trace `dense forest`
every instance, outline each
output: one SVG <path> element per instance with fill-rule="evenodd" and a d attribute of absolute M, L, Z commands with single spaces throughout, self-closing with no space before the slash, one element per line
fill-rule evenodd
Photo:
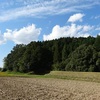
<path fill-rule="evenodd" d="M 74 37 L 70 38 L 71 37 L 56 39 L 57 40 L 45 41 L 32 42 L 27 45 L 19 44 L 21 45 L 16 45 L 7 56 L 7 57 L 4 58 L 4 64 L 3 71 L 7 71 L 7 70 L 11 71 L 26 72 L 32 72 L 36 74 L 43 74 L 48 73 L 52 70 L 69 71 L 92 71 L 99 72 L 100 70 L 100 37 L 99 35 L 96 37 L 92 37 L 90 36 L 86 38 L 81 37 L 77 38 Z"/>

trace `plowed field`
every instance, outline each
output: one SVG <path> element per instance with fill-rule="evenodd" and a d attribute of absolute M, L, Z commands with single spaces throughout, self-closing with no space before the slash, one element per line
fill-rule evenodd
<path fill-rule="evenodd" d="M 12 77 L 0 77 L 0 100 L 100 100 L 100 83 L 90 82 L 79 81 L 71 80 L 56 79 L 48 78 L 28 78 Z"/>

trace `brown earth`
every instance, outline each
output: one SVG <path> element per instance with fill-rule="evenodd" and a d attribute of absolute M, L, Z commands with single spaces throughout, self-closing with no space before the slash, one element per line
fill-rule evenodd
<path fill-rule="evenodd" d="M 68 80 L 58 79 L 36 78 L 27 78 L 11 77 L 0 77 L 0 100 L 100 100 L 100 83 L 90 82 L 78 81 Z"/>

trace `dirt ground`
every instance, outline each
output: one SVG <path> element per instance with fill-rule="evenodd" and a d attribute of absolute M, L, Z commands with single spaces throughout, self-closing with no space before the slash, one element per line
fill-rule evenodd
<path fill-rule="evenodd" d="M 58 79 L 54 79 L 40 78 L 27 78 L 11 77 L 0 77 L 0 100 L 100 100 L 100 83 L 90 82 L 78 81 L 68 80 Z"/>

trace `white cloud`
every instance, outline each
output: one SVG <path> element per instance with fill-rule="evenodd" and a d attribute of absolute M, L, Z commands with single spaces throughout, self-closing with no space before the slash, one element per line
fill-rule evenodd
<path fill-rule="evenodd" d="M 80 12 L 84 9 L 88 9 L 95 5 L 96 5 L 100 4 L 100 1 L 98 0 L 80 0 L 82 1 L 78 0 L 30 0 L 32 1 L 26 0 L 14 0 L 16 1 L 11 0 L 13 1 L 8 2 L 10 1 L 6 2 L 8 1 L 2 3 L 1 1 L 0 4 L 0 21 L 5 21 L 15 19 L 21 17 L 41 17 L 49 15 L 56 15 L 68 13 L 73 12 Z"/>
<path fill-rule="evenodd" d="M 58 25 L 54 26 L 51 33 L 48 35 L 43 35 L 43 39 L 44 41 L 47 40 L 57 39 L 61 37 L 87 37 L 91 34 L 89 33 L 93 28 L 93 26 L 85 25 L 80 25 L 72 24 L 69 26 L 65 26 L 61 27 Z"/>
<path fill-rule="evenodd" d="M 84 26 L 83 27 L 83 31 L 86 32 L 87 32 L 93 29 L 94 27 L 95 26 L 86 25 Z"/>
<path fill-rule="evenodd" d="M 31 42 L 32 41 L 37 41 L 38 39 L 39 34 L 40 36 L 41 28 L 36 28 L 36 27 L 33 23 L 32 25 L 25 27 L 24 27 L 19 30 L 14 30 L 14 31 L 7 29 L 5 33 L 4 34 L 4 39 L 8 40 L 12 40 L 13 41 L 17 44 L 23 44 L 21 43 L 26 44 L 27 44 Z"/>
<path fill-rule="evenodd" d="M 81 23 L 82 19 L 82 16 L 83 18 L 84 14 L 78 13 L 76 14 L 75 14 L 71 16 L 70 17 L 68 20 L 68 22 L 73 22 L 80 21 Z"/>
<path fill-rule="evenodd" d="M 95 16 L 95 19 L 99 19 L 100 18 L 100 14 L 99 16 Z"/>
<path fill-rule="evenodd" d="M 99 31 L 100 31 L 100 27 L 97 27 L 96 30 Z"/>
<path fill-rule="evenodd" d="M 6 42 L 6 40 L 4 39 L 2 34 L 0 32 L 0 45 Z"/>

